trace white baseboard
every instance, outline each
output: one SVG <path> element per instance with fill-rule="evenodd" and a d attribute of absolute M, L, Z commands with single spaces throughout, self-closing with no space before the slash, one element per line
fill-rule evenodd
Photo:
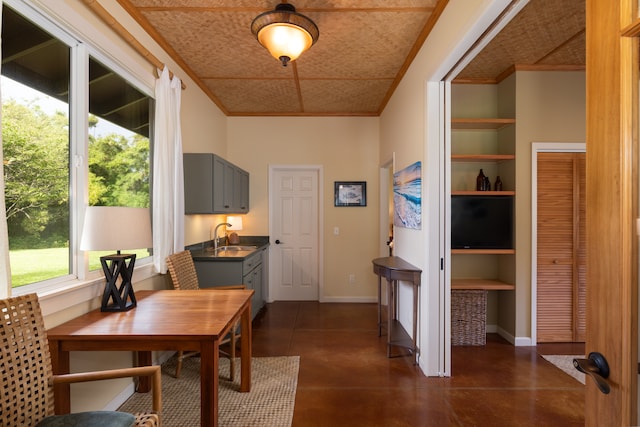
<path fill-rule="evenodd" d="M 497 326 L 497 333 L 503 338 L 515 346 L 534 346 L 530 337 L 516 337 L 509 333 L 505 330 Z"/>
<path fill-rule="evenodd" d="M 530 337 L 517 337 L 515 340 L 515 346 L 535 346 L 535 343 L 532 343 L 532 341 Z"/>
<path fill-rule="evenodd" d="M 108 411 L 115 411 L 135 393 L 135 387 L 133 383 L 130 383 L 127 387 L 123 389 L 120 393 L 103 408 L 103 410 Z"/>

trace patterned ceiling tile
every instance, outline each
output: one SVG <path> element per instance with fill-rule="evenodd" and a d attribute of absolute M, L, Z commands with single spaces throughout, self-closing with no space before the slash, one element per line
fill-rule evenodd
<path fill-rule="evenodd" d="M 329 13 L 309 14 L 312 18 L 316 19 L 321 30 L 319 41 L 299 58 L 299 71 L 302 76 L 310 78 L 343 78 L 347 79 L 372 78 L 394 78 L 405 60 L 417 36 L 430 18 L 428 13 L 397 12 L 351 12 L 353 13 L 333 14 Z"/>
<path fill-rule="evenodd" d="M 273 9 L 280 0 L 117 0 L 186 70 L 191 77 L 208 88 L 214 101 L 230 114 L 319 114 L 369 115 L 379 113 L 407 60 L 411 60 L 423 33 L 428 32 L 432 13 L 448 1 L 441 0 L 291 0 L 297 10 L 315 21 L 320 31 L 319 41 L 293 64 L 285 68 L 260 45 L 250 31 L 250 23 L 260 13 Z M 584 65 L 584 9 L 584 0 L 531 0 L 527 6 L 510 22 L 456 78 L 487 80 L 496 79 L 515 65 L 537 64 L 549 66 L 564 65 Z"/>
<path fill-rule="evenodd" d="M 305 112 L 324 114 L 348 114 L 354 111 L 364 114 L 376 114 L 390 86 L 394 79 L 382 79 L 380 80 L 301 80 L 300 85 L 304 100 L 304 106 Z"/>
<path fill-rule="evenodd" d="M 237 80 L 215 79 L 217 80 L 204 80 L 205 85 L 210 89 L 227 108 L 231 114 L 244 113 L 301 113 L 301 109 L 294 80 L 251 80 L 247 79 Z"/>
<path fill-rule="evenodd" d="M 527 65 L 538 64 L 541 60 L 561 46 L 575 37 L 585 28 L 585 19 L 584 0 L 534 0 L 529 3 L 470 63 L 456 78 L 481 79 L 489 79 L 496 78 L 514 65 Z M 555 53 L 557 63 L 563 63 L 566 53 L 563 49 Z"/>

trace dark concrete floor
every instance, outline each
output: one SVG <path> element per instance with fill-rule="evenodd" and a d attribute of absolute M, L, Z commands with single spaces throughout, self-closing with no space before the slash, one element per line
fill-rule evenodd
<path fill-rule="evenodd" d="M 278 302 L 268 305 L 254 321 L 253 338 L 253 356 L 300 355 L 300 365 L 293 423 L 294 427 L 325 426 L 584 426 L 584 386 L 543 359 L 539 354 L 580 354 L 585 350 L 583 345 L 543 345 L 536 347 L 515 347 L 494 334 L 488 334 L 486 346 L 464 346 L 452 348 L 452 376 L 448 378 L 425 377 L 409 356 L 387 358 L 385 338 L 377 335 L 377 309 L 375 304 L 337 304 L 310 302 Z"/>

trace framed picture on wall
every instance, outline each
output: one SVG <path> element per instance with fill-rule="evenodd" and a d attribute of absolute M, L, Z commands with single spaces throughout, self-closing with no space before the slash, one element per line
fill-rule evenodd
<path fill-rule="evenodd" d="M 334 184 L 334 206 L 339 207 L 362 206 L 366 206 L 366 181 L 336 181 Z"/>
<path fill-rule="evenodd" d="M 422 204 L 421 197 L 422 193 L 421 174 L 421 162 L 415 162 L 415 163 L 398 172 L 394 173 L 393 182 L 394 212 L 394 225 L 400 227 L 412 229 L 421 229 L 421 212 Z"/>

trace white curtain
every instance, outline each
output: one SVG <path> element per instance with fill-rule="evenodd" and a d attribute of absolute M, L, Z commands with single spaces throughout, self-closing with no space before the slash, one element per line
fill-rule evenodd
<path fill-rule="evenodd" d="M 153 257 L 156 270 L 163 275 L 167 272 L 166 256 L 184 250 L 184 188 L 182 142 L 180 120 L 181 90 L 181 81 L 176 77 L 170 78 L 167 67 L 159 73 L 155 89 L 155 111 L 153 177 Z"/>
<path fill-rule="evenodd" d="M 11 283 L 11 277 L 9 257 L 9 251 L 8 234 L 6 216 L 5 194 L 4 171 L 0 176 L 0 298 L 5 298 L 10 295 Z M 4 165 L 2 143 L 2 137 L 0 133 L 0 164 Z M 0 2 L 0 17 L 2 14 L 2 2 Z M 2 122 L 1 109 L 0 111 L 0 127 Z M 0 18 L 0 34 L 1 34 L 1 20 Z M 0 100 L 3 98 L 0 92 Z M 1 42 L 0 44 L 0 54 L 1 52 Z"/>

